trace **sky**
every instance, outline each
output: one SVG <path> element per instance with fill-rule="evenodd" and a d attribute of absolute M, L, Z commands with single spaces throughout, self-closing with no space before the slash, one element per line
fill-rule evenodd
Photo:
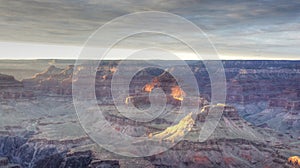
<path fill-rule="evenodd" d="M 103 25 L 111 20 L 121 16 L 135 12 L 152 11 L 156 11 L 169 12 L 180 16 L 192 22 L 203 30 L 217 50 L 221 59 L 240 59 L 299 60 L 300 52 L 300 1 L 294 0 L 289 1 L 283 0 L 260 0 L 242 1 L 234 0 L 230 1 L 224 0 L 169 0 L 154 0 L 150 1 L 142 0 L 117 0 L 113 1 L 81 0 L 0 0 L 0 59 L 75 59 L 77 58 L 84 44 L 88 39 L 90 35 Z M 157 41 L 157 46 L 163 48 L 168 47 L 181 54 L 183 59 L 193 59 L 192 54 L 186 53 L 174 40 L 164 36 L 145 34 L 146 35 L 133 37 L 122 43 L 116 50 L 116 55 L 118 55 L 136 48 L 147 47 L 150 38 L 152 43 Z M 123 30 L 117 30 L 113 29 L 103 37 L 103 39 L 112 38 L 121 31 L 126 31 L 129 27 L 123 27 Z M 194 34 L 188 31 L 184 32 L 192 38 Z M 160 24 L 159 19 L 153 20 L 153 24 Z M 203 40 L 203 46 L 208 41 Z M 101 42 L 99 42 L 99 48 L 101 48 Z"/>

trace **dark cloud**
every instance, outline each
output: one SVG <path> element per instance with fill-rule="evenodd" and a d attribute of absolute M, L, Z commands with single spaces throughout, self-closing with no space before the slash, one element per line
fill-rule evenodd
<path fill-rule="evenodd" d="M 0 41 L 26 41 L 46 43 L 83 44 L 87 37 L 99 27 L 113 18 L 134 12 L 154 10 L 169 12 L 180 15 L 193 22 L 205 31 L 224 54 L 233 50 L 241 53 L 250 54 L 256 54 L 258 45 L 261 51 L 272 52 L 285 52 L 296 55 L 300 53 L 298 47 L 292 48 L 300 44 L 300 1 L 272 0 L 258 0 L 246 1 L 234 0 L 230 1 L 224 0 L 189 0 L 185 1 L 177 0 L 155 0 L 151 1 L 141 0 L 134 0 L 126 1 L 122 0 L 114 1 L 82 0 L 0 0 Z M 132 48 L 135 44 L 127 44 Z M 113 29 L 111 34 L 115 33 Z"/>

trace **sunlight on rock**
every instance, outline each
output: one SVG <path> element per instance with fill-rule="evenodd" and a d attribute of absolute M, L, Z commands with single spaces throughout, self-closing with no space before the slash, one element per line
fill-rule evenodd
<path fill-rule="evenodd" d="M 292 165 L 300 167 L 300 157 L 298 156 L 293 156 L 289 158 L 288 159 L 288 163 L 292 164 Z"/>
<path fill-rule="evenodd" d="M 153 135 L 151 133 L 150 137 L 157 138 L 157 139 L 169 141 L 174 142 L 184 137 L 185 134 L 190 131 L 193 126 L 195 122 L 192 116 L 193 113 L 191 112 L 180 121 L 177 125 L 171 126 L 166 129 L 163 132 Z"/>

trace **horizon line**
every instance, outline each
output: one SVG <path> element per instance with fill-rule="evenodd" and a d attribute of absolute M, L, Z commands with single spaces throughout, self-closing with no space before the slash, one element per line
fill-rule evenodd
<path fill-rule="evenodd" d="M 12 59 L 0 58 L 0 61 L 34 61 L 53 60 L 72 61 L 80 60 L 87 61 L 300 61 L 300 58 L 299 60 L 293 59 L 218 59 L 220 60 L 214 59 L 205 60 L 187 59 L 172 59 L 168 60 L 164 59 L 158 60 L 160 59 L 104 59 L 100 60 L 94 59 L 81 59 L 63 58 L 65 59 L 59 58 L 36 58 L 38 59 L 32 58 L 16 59 Z"/>

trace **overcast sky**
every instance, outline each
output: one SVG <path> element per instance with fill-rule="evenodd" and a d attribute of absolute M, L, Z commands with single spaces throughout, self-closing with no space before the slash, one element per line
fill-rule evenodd
<path fill-rule="evenodd" d="M 118 1 L 90 0 L 0 0 L 0 59 L 13 58 L 20 59 L 43 58 L 77 58 L 79 52 L 82 46 L 89 36 L 102 25 L 111 20 L 117 17 L 134 12 L 149 11 L 153 10 L 173 13 L 183 17 L 194 23 L 202 29 L 208 36 L 217 49 L 222 59 L 300 59 L 300 1 L 296 0 L 261 0 L 241 1 L 233 0 L 229 1 L 225 0 L 153 0 L 149 1 L 143 0 Z M 143 37 L 137 37 L 126 42 L 120 50 L 120 55 L 124 49 L 130 49 L 139 46 L 147 46 Z M 172 41 L 168 41 L 167 37 L 156 37 L 151 38 L 163 39 L 169 46 L 176 46 Z M 110 33 L 105 38 L 113 38 L 116 32 L 112 29 Z"/>

